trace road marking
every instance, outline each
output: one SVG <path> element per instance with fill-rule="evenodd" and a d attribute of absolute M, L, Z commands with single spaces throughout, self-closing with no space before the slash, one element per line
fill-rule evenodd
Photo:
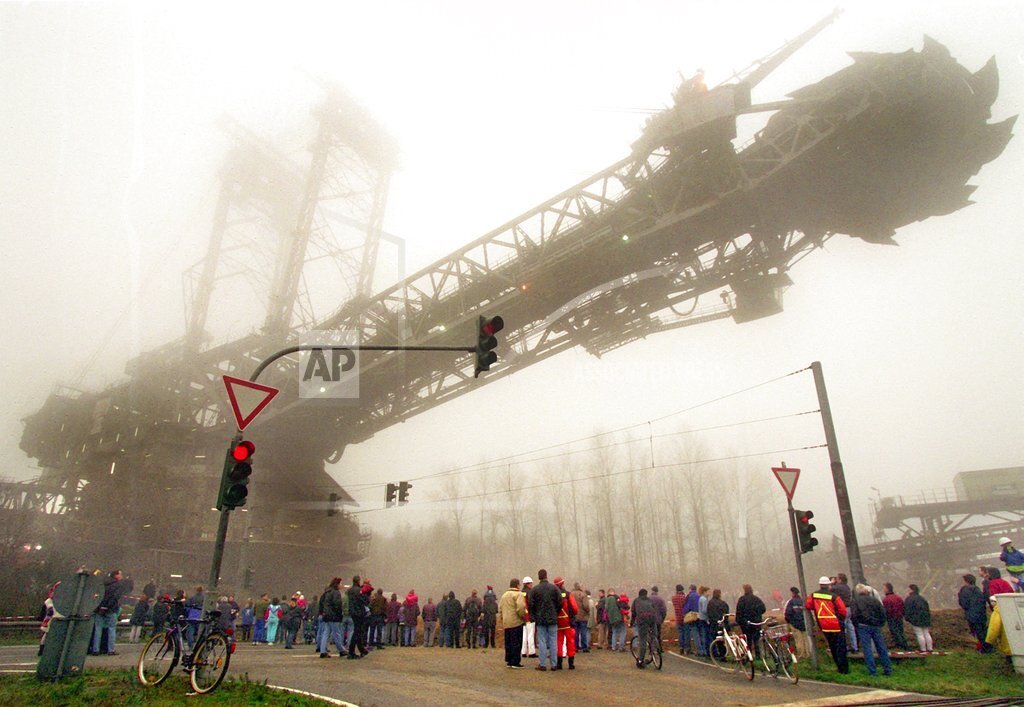
<path fill-rule="evenodd" d="M 34 661 L 32 662 L 18 662 L 4 663 L 0 664 L 0 667 L 7 668 L 5 667 L 24 666 L 34 666 L 38 664 Z"/>
<path fill-rule="evenodd" d="M 288 687 L 275 685 L 267 684 L 268 688 L 322 700 L 341 707 L 358 707 L 358 705 L 315 693 L 310 692 Z"/>
<path fill-rule="evenodd" d="M 12 670 L 0 669 L 0 674 L 12 674 L 31 673 L 35 671 L 29 670 Z"/>

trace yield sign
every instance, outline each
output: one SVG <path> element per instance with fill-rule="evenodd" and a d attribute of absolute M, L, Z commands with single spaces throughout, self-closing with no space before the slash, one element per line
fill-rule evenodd
<path fill-rule="evenodd" d="M 269 403 L 278 393 L 278 389 L 230 376 L 224 374 L 223 379 L 232 409 L 239 431 L 244 430 Z"/>
<path fill-rule="evenodd" d="M 800 469 L 796 468 L 788 468 L 784 466 L 779 468 L 773 467 L 772 470 L 785 492 L 789 501 L 792 501 L 793 495 L 800 473 Z"/>

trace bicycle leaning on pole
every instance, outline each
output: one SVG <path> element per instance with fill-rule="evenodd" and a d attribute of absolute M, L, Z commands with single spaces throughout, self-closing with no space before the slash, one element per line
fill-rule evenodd
<path fill-rule="evenodd" d="M 792 635 L 786 623 L 774 624 L 770 618 L 761 622 L 749 624 L 762 629 L 759 640 L 760 658 L 768 674 L 776 678 L 785 677 L 795 684 L 799 681 L 799 677 L 796 656 L 792 648 Z"/>
<path fill-rule="evenodd" d="M 729 614 L 718 621 L 718 634 L 709 647 L 709 653 L 712 663 L 723 670 L 736 671 L 741 669 L 748 680 L 753 680 L 755 671 L 753 658 L 744 635 L 731 633 L 728 628 L 728 618 L 733 614 Z"/>
<path fill-rule="evenodd" d="M 137 663 L 137 677 L 144 686 L 157 686 L 164 682 L 180 661 L 188 674 L 191 686 L 196 693 L 203 694 L 213 691 L 222 681 L 227 671 L 234 645 L 229 636 L 220 629 L 218 620 L 221 614 L 218 610 L 206 611 L 199 623 L 198 631 L 191 650 L 185 650 L 183 634 L 189 623 L 184 616 L 179 616 L 176 622 L 169 628 L 153 635 L 145 645 Z"/>

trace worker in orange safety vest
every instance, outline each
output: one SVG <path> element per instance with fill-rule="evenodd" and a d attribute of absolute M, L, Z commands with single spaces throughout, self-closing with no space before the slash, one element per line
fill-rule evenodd
<path fill-rule="evenodd" d="M 811 611 L 819 628 L 828 642 L 830 651 L 839 672 L 843 674 L 849 673 L 849 666 L 847 654 L 847 648 L 844 631 L 844 622 L 847 615 L 847 607 L 840 596 L 831 591 L 831 580 L 823 575 L 819 580 L 819 589 L 808 596 L 804 606 Z"/>
<path fill-rule="evenodd" d="M 578 612 L 578 606 L 572 594 L 565 591 L 564 586 L 564 578 L 556 577 L 554 582 L 563 599 L 561 607 L 557 616 L 557 664 L 555 671 L 563 668 L 563 658 L 568 656 L 568 666 L 570 670 L 575 669 L 574 658 L 576 653 L 575 638 L 575 630 L 571 624 Z"/>

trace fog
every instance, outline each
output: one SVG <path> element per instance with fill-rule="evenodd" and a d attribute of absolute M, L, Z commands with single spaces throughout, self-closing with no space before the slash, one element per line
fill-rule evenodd
<path fill-rule="evenodd" d="M 680 77 L 702 67 L 713 86 L 807 28 L 828 10 L 819 3 L 635 3 L 611 10 L 575 2 L 525 3 L 504 12 L 482 3 L 386 2 L 370 6 L 317 3 L 256 8 L 162 4 L 0 4 L 0 84 L 6 128 L 0 142 L 0 231 L 4 243 L 1 387 L 7 398 L 0 424 L 1 477 L 32 478 L 39 472 L 18 448 L 22 418 L 37 409 L 57 382 L 95 389 L 121 379 L 126 360 L 184 334 L 182 272 L 203 257 L 216 201 L 218 168 L 231 141 L 225 117 L 273 143 L 298 164 L 303 159 L 308 113 L 319 92 L 309 74 L 340 83 L 385 126 L 399 147 L 401 168 L 392 181 L 384 229 L 404 239 L 406 270 L 416 270 L 628 154 L 649 112 L 666 106 Z M 387 430 L 348 451 L 330 473 L 359 500 L 359 518 L 381 538 L 367 564 L 377 573 L 402 560 L 394 579 L 411 582 L 413 556 L 385 553 L 387 532 L 401 528 L 401 547 L 436 542 L 431 561 L 470 582 L 477 547 L 451 544 L 436 522 L 458 516 L 481 545 L 496 542 L 479 519 L 517 529 L 521 555 L 503 551 L 477 584 L 506 582 L 550 561 L 552 573 L 588 573 L 593 582 L 637 576 L 673 583 L 710 569 L 652 545 L 687 529 L 670 526 L 697 487 L 716 524 L 709 539 L 761 563 L 777 543 L 784 498 L 769 470 L 781 462 L 803 469 L 794 503 L 815 509 L 824 545 L 840 528 L 820 419 L 815 394 L 809 371 L 777 379 L 822 361 L 861 542 L 870 541 L 870 499 L 950 486 L 958 471 L 1020 465 L 1024 335 L 1020 182 L 1024 151 L 1019 136 L 974 179 L 974 206 L 900 229 L 893 248 L 837 236 L 794 267 L 783 313 L 743 325 L 722 320 L 646 338 L 595 359 L 577 348 Z M 1019 114 L 1024 106 L 1024 8 L 1008 2 L 859 2 L 755 90 L 755 102 L 776 100 L 849 64 L 845 51 L 918 51 L 927 33 L 973 72 L 995 55 L 1001 78 L 992 121 Z M 585 479 L 524 494 L 525 516 L 514 522 L 508 494 L 455 502 L 446 499 L 497 490 L 515 475 L 524 486 L 555 477 Z M 250 332 L 261 302 L 248 296 L 221 310 L 213 339 L 221 341 Z M 575 488 L 590 513 L 584 561 L 565 507 Z M 634 522 L 615 568 L 602 546 L 616 517 Z M 415 479 L 409 506 L 383 510 L 383 483 Z M 668 514 L 646 527 L 643 512 L 632 503 Z M 584 480 L 602 470 L 625 472 L 602 481 Z M 601 510 L 595 503 L 604 494 L 619 504 Z M 381 255 L 397 277 L 396 254 Z"/>

